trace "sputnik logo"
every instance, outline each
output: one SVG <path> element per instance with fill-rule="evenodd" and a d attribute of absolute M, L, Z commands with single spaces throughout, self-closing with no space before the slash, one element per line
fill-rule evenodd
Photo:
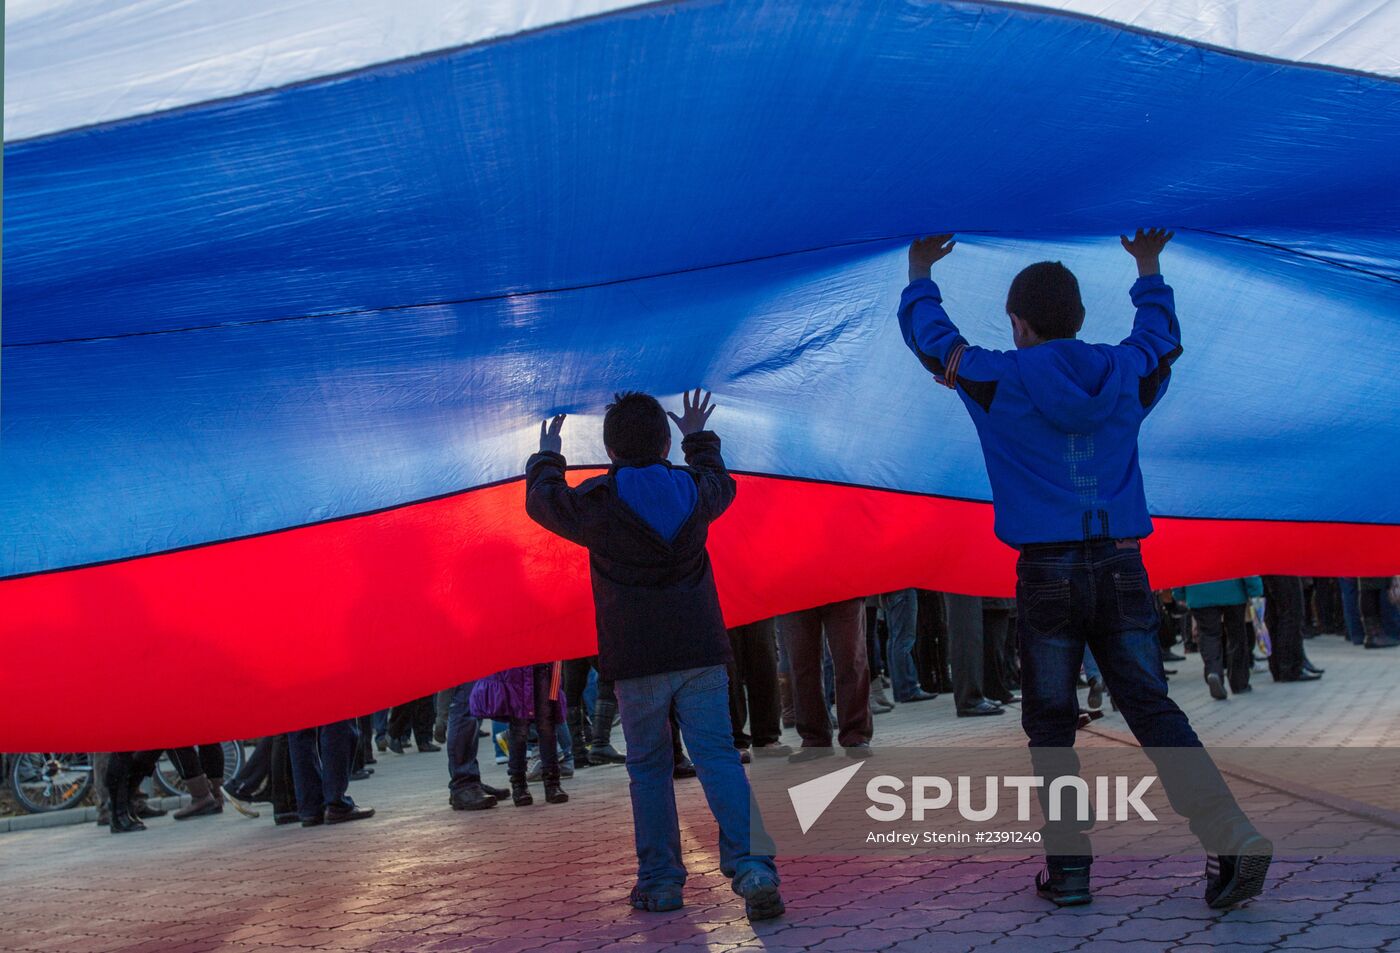
<path fill-rule="evenodd" d="M 788 794 L 803 834 L 809 831 L 863 765 L 859 762 L 850 766 L 788 788 Z"/>

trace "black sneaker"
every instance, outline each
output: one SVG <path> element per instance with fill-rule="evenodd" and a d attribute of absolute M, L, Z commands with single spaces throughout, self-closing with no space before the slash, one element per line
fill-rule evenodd
<path fill-rule="evenodd" d="M 1039 896 L 1061 907 L 1089 904 L 1092 900 L 1089 867 L 1068 867 L 1053 869 L 1048 866 L 1037 875 L 1035 881 L 1036 891 Z"/>
<path fill-rule="evenodd" d="M 777 881 L 774 875 L 765 871 L 754 871 L 741 878 L 734 890 L 744 899 L 747 918 L 751 922 L 771 919 L 781 916 L 786 910 L 780 895 Z"/>
<path fill-rule="evenodd" d="M 665 912 L 677 910 L 683 908 L 683 899 L 680 887 L 670 888 L 661 888 L 648 891 L 644 891 L 640 888 L 634 887 L 629 896 L 629 901 L 633 908 L 650 912 Z"/>
<path fill-rule="evenodd" d="M 469 811 L 485 810 L 495 807 L 497 803 L 497 797 L 487 793 L 480 785 L 469 785 L 450 793 L 450 805 L 454 810 Z"/>
<path fill-rule="evenodd" d="M 1273 844 L 1257 832 L 1248 836 L 1241 845 L 1237 854 L 1224 855 L 1208 854 L 1206 870 L 1207 884 L 1204 898 L 1212 909 L 1225 909 L 1242 903 L 1261 894 L 1273 854 Z"/>

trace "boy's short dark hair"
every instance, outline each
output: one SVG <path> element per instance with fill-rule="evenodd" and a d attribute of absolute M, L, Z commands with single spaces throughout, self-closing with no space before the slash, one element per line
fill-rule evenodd
<path fill-rule="evenodd" d="M 670 435 L 670 423 L 660 403 L 651 395 L 638 392 L 623 392 L 615 395 L 614 402 L 607 406 L 603 426 L 604 445 L 618 458 L 629 460 L 647 460 L 661 458 L 665 453 Z"/>
<path fill-rule="evenodd" d="M 1021 319 L 1043 340 L 1074 338 L 1082 325 L 1085 313 L 1077 281 L 1073 273 L 1060 262 L 1045 261 L 1030 265 L 1021 271 L 1012 282 L 1007 299 L 1006 310 Z"/>

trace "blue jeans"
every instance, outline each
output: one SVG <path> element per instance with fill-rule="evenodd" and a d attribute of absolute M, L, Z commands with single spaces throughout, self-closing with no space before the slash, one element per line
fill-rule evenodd
<path fill-rule="evenodd" d="M 378 738 L 387 736 L 390 709 L 384 709 L 373 713 L 372 718 L 373 729 L 375 737 Z"/>
<path fill-rule="evenodd" d="M 1352 644 L 1361 645 L 1364 641 L 1364 631 L 1361 620 L 1359 604 L 1359 588 L 1356 578 L 1341 577 L 1339 581 L 1346 637 Z"/>
<path fill-rule="evenodd" d="M 879 596 L 880 607 L 884 610 L 889 633 L 888 656 L 887 660 L 895 702 L 907 701 L 921 690 L 914 659 L 918 608 L 917 589 L 904 589 Z"/>
<path fill-rule="evenodd" d="M 1170 698 L 1160 658 L 1158 608 L 1136 542 L 1102 542 L 1026 547 L 1018 561 L 1017 607 L 1023 680 L 1023 728 L 1029 739 L 1035 773 L 1046 778 L 1078 773 L 1080 763 L 1073 751 L 1078 717 L 1076 679 L 1088 645 L 1128 726 L 1155 764 L 1168 800 L 1209 850 L 1227 851 L 1253 830 L 1182 711 Z M 1087 862 L 1091 853 L 1087 824 L 1070 820 L 1047 824 L 1043 831 L 1046 851 L 1052 862 L 1066 865 Z"/>
<path fill-rule="evenodd" d="M 358 743 L 359 732 L 354 719 L 332 722 L 319 728 L 309 728 L 288 733 L 288 744 L 299 816 L 304 820 L 321 816 L 327 807 L 354 808 L 354 803 L 347 793 L 355 747 Z"/>
<path fill-rule="evenodd" d="M 1083 657 L 1083 668 L 1086 678 L 1091 681 L 1101 677 L 1101 670 L 1089 646 L 1086 644 Z"/>
<path fill-rule="evenodd" d="M 759 869 L 777 877 L 773 858 L 750 853 L 751 790 L 734 743 L 728 704 L 728 678 L 725 666 L 710 666 L 616 681 L 615 685 L 625 741 L 639 870 L 637 887 L 644 891 L 679 889 L 686 880 L 673 785 L 673 750 L 670 716 L 672 707 L 708 803 L 719 827 L 720 869 L 735 883 L 748 872 Z"/>
<path fill-rule="evenodd" d="M 449 791 L 457 791 L 467 787 L 480 784 L 481 778 L 478 760 L 479 742 L 479 720 L 470 713 L 469 700 L 474 681 L 470 681 L 457 686 L 453 691 L 449 705 L 446 747 L 450 777 Z"/>

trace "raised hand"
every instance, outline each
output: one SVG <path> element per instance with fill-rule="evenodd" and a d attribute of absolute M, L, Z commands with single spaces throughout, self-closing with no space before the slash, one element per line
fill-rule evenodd
<path fill-rule="evenodd" d="M 909 248 L 909 277 L 911 281 L 928 278 L 932 265 L 948 255 L 956 245 L 952 233 L 929 236 L 915 240 Z"/>
<path fill-rule="evenodd" d="M 692 395 L 689 391 L 683 394 L 683 412 L 680 416 L 668 411 L 668 415 L 675 423 L 683 437 L 704 430 L 711 415 L 715 408 L 711 403 L 712 393 L 702 392 L 702 388 L 696 388 Z"/>
<path fill-rule="evenodd" d="M 1120 235 L 1120 240 L 1124 248 L 1136 260 L 1140 276 L 1156 275 L 1160 272 L 1159 256 L 1169 241 L 1174 237 L 1174 233 L 1161 228 L 1152 228 L 1145 231 L 1140 228 L 1136 230 L 1134 238 L 1130 239 L 1125 235 Z"/>
<path fill-rule="evenodd" d="M 550 420 L 542 422 L 540 436 L 540 452 L 562 453 L 562 443 L 561 430 L 567 414 L 558 414 Z"/>

